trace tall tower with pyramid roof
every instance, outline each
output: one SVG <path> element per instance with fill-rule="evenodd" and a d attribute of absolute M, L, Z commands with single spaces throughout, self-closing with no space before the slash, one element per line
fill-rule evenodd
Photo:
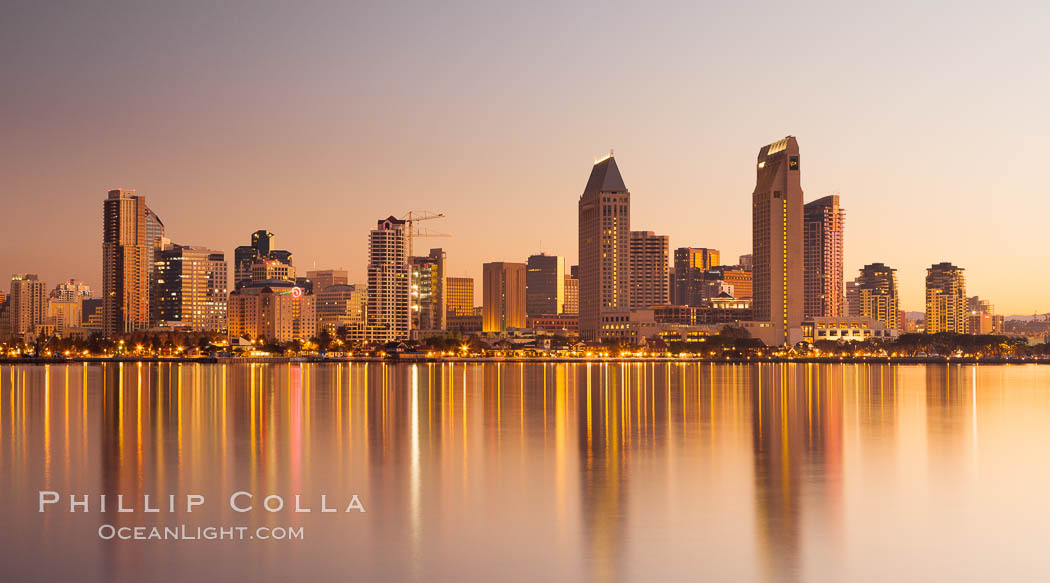
<path fill-rule="evenodd" d="M 627 337 L 630 299 L 629 275 L 630 263 L 630 194 L 622 178 L 614 158 L 611 154 L 595 163 L 579 202 L 579 324 L 581 338 L 588 340 Z"/>

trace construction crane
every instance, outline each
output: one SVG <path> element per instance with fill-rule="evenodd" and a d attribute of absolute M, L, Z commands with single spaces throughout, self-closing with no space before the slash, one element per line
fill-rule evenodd
<path fill-rule="evenodd" d="M 408 211 L 406 215 L 402 218 L 407 222 L 408 258 L 414 255 L 413 239 L 417 237 L 451 237 L 451 235 L 446 233 L 435 233 L 419 227 L 415 224 L 419 222 L 443 218 L 447 215 L 443 213 L 432 213 L 428 211 Z"/>

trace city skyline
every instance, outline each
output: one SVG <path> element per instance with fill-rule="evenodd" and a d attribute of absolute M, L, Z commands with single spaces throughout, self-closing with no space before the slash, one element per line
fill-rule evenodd
<path fill-rule="evenodd" d="M 146 229 L 146 237 L 154 237 L 160 239 L 171 240 L 164 237 L 166 233 L 164 224 L 160 220 L 155 212 L 147 205 L 143 204 L 141 211 L 145 217 L 139 220 L 144 221 L 144 229 Z M 337 268 L 333 268 L 330 266 L 322 266 L 320 271 L 324 272 L 335 271 L 342 273 L 346 273 L 349 281 L 354 282 L 358 285 L 367 285 L 368 273 L 367 264 L 364 269 L 359 271 L 365 272 L 360 277 L 353 275 L 357 270 L 352 268 L 346 269 L 341 266 Z M 261 236 L 265 235 L 265 247 L 268 249 L 277 235 L 266 228 L 258 229 L 252 234 L 252 246 L 256 245 L 256 240 Z M 241 276 L 238 272 L 239 260 L 231 266 L 228 274 L 230 291 L 232 291 L 239 285 Z M 833 198 L 835 202 L 836 214 L 838 211 L 838 201 L 841 196 L 837 195 L 829 195 L 809 202 L 805 202 L 805 209 L 816 208 L 816 205 L 825 204 Z M 114 193 L 123 193 L 132 196 L 139 195 L 137 196 L 143 199 L 149 198 L 143 193 L 138 193 L 136 189 L 132 188 L 116 188 L 107 191 L 110 198 L 114 197 Z M 603 168 L 606 162 L 612 163 L 615 168 L 615 162 L 611 151 L 608 155 L 596 157 L 592 169 L 592 175 L 594 170 Z M 90 286 L 103 291 L 104 286 L 100 284 L 95 284 L 90 276 L 86 277 L 75 276 L 77 277 L 67 278 L 71 281 L 75 280 L 85 282 Z M 902 305 L 901 310 L 909 312 L 925 312 L 926 308 L 926 298 L 922 297 L 922 305 L 913 307 Z M 272 252 L 280 255 L 280 261 L 289 261 L 291 256 L 295 253 L 291 251 L 277 250 Z M 483 302 L 482 294 L 480 289 L 475 289 L 475 306 L 480 307 Z M 846 305 L 845 287 L 842 287 L 839 302 L 844 313 Z M 643 235 L 655 236 L 651 231 L 647 232 L 641 231 L 628 231 L 632 238 Z M 673 254 L 667 252 L 667 266 L 673 273 L 674 263 L 674 259 Z M 794 136 L 789 135 L 785 138 L 771 145 L 771 146 L 781 142 L 787 143 L 787 139 L 794 143 Z M 298 267 L 305 273 L 319 268 L 315 265 L 308 268 Z M 252 247 L 242 245 L 235 248 L 235 251 L 239 252 L 246 249 L 250 250 Z M 473 275 L 462 276 L 481 281 L 485 276 L 478 277 Z M 529 255 L 529 257 L 546 255 L 545 250 L 534 254 Z M 619 172 L 617 167 L 616 172 L 616 179 L 622 186 L 622 178 L 619 177 Z M 718 249 L 711 249 L 717 259 L 720 252 Z M 842 254 L 841 233 L 838 244 L 840 248 L 839 253 Z M 1011 313 L 1007 315 L 1013 315 L 1024 316 L 1029 314 L 1019 313 Z M 108 211 L 104 210 L 103 222 L 110 220 L 105 216 Z M 425 256 L 413 256 L 413 259 L 425 259 Z M 903 290 L 897 292 L 903 297 L 907 295 Z M 226 252 L 222 250 L 213 250 L 221 255 Z M 447 271 L 444 265 L 444 259 L 442 259 L 442 271 Z M 750 257 L 750 254 L 742 254 L 739 258 Z M 432 217 L 442 219 L 446 218 L 444 215 Z M 388 219 L 396 219 L 397 215 L 391 215 Z M 186 245 L 175 244 L 176 247 L 185 247 Z M 457 277 L 449 272 L 448 277 Z M 150 228 L 157 229 L 156 232 L 151 232 Z M 682 251 L 689 248 L 679 248 L 678 251 Z M 294 276 L 295 267 L 291 267 L 293 275 Z M 862 272 L 865 265 L 857 270 Z M 446 233 L 440 236 L 452 236 Z M 840 283 L 845 284 L 846 277 Z M 803 201 L 810 197 L 803 196 Z M 152 261 L 148 261 L 148 264 L 152 265 Z M 193 245 L 196 247 L 204 247 L 197 245 Z M 846 244 L 845 249 L 850 248 Z M 423 230 L 424 236 L 427 231 Z M 701 249 L 699 250 L 705 251 L 708 249 Z M 925 283 L 923 293 L 925 294 Z M 406 217 L 411 213 L 406 213 Z M 152 255 L 152 246 L 150 250 Z M 42 270 L 33 270 L 39 272 Z M 103 277 L 98 280 L 102 281 Z M 837 220 L 841 221 L 841 217 Z M 795 258 L 797 262 L 799 258 Z M 468 269 L 463 271 L 471 271 Z M 627 273 L 631 273 L 630 269 Z M 1002 313 L 1002 309 L 998 310 Z M 928 267 L 923 269 L 928 270 Z M 436 250 L 431 249 L 432 252 Z M 485 263 L 491 263 L 491 261 Z"/>
<path fill-rule="evenodd" d="M 784 135 L 798 135 L 807 153 L 804 189 L 811 200 L 837 193 L 850 212 L 844 268 L 847 278 L 864 265 L 881 261 L 897 269 L 903 309 L 922 311 L 925 267 L 945 260 L 967 268 L 968 286 L 993 299 L 1002 314 L 1045 312 L 1046 275 L 1025 269 L 1039 259 L 1040 219 L 1050 207 L 1030 169 L 1042 167 L 1041 142 L 1050 122 L 1042 102 L 1048 49 L 1035 41 L 1048 7 L 1032 6 L 1013 12 L 980 5 L 947 10 L 935 4 L 909 8 L 908 21 L 888 19 L 885 8 L 804 6 L 773 20 L 752 8 L 673 5 L 658 14 L 640 7 L 618 7 L 597 14 L 582 7 L 558 7 L 558 18 L 546 18 L 540 7 L 420 7 L 433 18 L 403 19 L 386 7 L 319 6 L 312 10 L 271 8 L 244 22 L 236 7 L 137 7 L 114 19 L 77 5 L 57 14 L 31 5 L 11 12 L 0 38 L 9 60 L 0 66 L 13 89 L 4 113 L 3 202 L 18 208 L 1 220 L 0 274 L 34 272 L 47 282 L 78 278 L 101 290 L 98 246 L 75 244 L 96 239 L 97 194 L 111 188 L 137 188 L 183 242 L 231 253 L 247 232 L 266 227 L 297 253 L 301 269 L 344 267 L 354 281 L 363 282 L 367 258 L 358 234 L 376 217 L 424 208 L 447 213 L 449 275 L 480 278 L 483 262 L 518 261 L 542 251 L 576 261 L 573 209 L 581 187 L 581 171 L 594 155 L 614 146 L 637 201 L 631 221 L 669 237 L 671 247 L 713 247 L 732 257 L 750 252 L 749 205 L 754 146 Z M 791 67 L 757 68 L 767 49 L 728 33 L 744 21 L 755 37 L 777 38 L 786 27 L 793 30 Z M 626 41 L 609 46 L 579 46 L 578 30 L 596 25 Z M 613 78 L 633 89 L 595 99 L 594 89 Z M 509 19 L 521 24 L 520 35 L 496 35 L 494 24 Z M 792 99 L 770 102 L 764 88 L 778 84 Z M 423 24 L 436 20 L 455 24 L 447 36 Z M 505 179 L 510 161 L 535 170 Z M 506 236 L 508 215 L 526 227 Z M 173 21 L 190 34 L 166 33 Z M 272 49 L 294 41 L 294 51 Z M 508 85 L 505 69 L 517 72 Z"/>

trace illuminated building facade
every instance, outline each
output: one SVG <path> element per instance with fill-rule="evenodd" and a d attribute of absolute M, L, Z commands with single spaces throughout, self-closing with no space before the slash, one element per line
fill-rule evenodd
<path fill-rule="evenodd" d="M 830 195 L 811 202 L 804 206 L 804 259 L 805 273 L 804 277 L 805 317 L 838 317 L 843 315 L 843 243 L 844 211 L 840 208 L 839 195 Z"/>
<path fill-rule="evenodd" d="M 316 310 L 319 330 L 323 329 L 334 335 L 342 327 L 364 327 L 367 298 L 366 286 L 361 285 L 335 284 L 326 287 L 316 294 Z"/>
<path fill-rule="evenodd" d="M 47 323 L 48 309 L 46 284 L 34 274 L 17 274 L 12 276 L 7 303 L 7 313 L 9 334 L 21 339 L 34 335 L 38 327 Z"/>
<path fill-rule="evenodd" d="M 934 265 L 927 269 L 926 285 L 925 330 L 929 334 L 944 332 L 967 333 L 967 309 L 968 305 L 965 287 L 964 269 L 945 262 Z"/>
<path fill-rule="evenodd" d="M 366 315 L 369 340 L 376 342 L 388 342 L 409 339 L 412 321 L 411 315 L 410 274 L 408 243 L 408 226 L 406 221 L 391 216 L 377 221 L 377 228 L 371 231 L 369 236 L 368 295 Z"/>
<path fill-rule="evenodd" d="M 434 248 L 425 256 L 411 257 L 412 278 L 411 283 L 412 311 L 412 329 L 423 331 L 438 331 L 446 329 L 446 305 L 445 282 L 446 254 L 441 248 Z"/>
<path fill-rule="evenodd" d="M 630 301 L 630 194 L 621 176 L 614 158 L 611 154 L 595 163 L 578 204 L 579 267 L 579 309 L 580 335 L 582 339 L 625 338 L 630 336 L 628 328 Z"/>
<path fill-rule="evenodd" d="M 446 305 L 446 311 L 448 316 L 472 316 L 474 313 L 474 282 L 473 278 L 463 277 L 445 277 L 447 298 Z"/>
<path fill-rule="evenodd" d="M 847 315 L 852 318 L 866 317 L 881 322 L 888 329 L 903 329 L 899 316 L 900 312 L 898 290 L 895 270 L 882 263 L 872 263 L 862 268 L 858 277 L 847 285 Z"/>
<path fill-rule="evenodd" d="M 315 270 L 307 271 L 306 276 L 313 284 L 313 290 L 316 295 L 328 287 L 335 285 L 348 285 L 349 281 L 347 270 L 335 269 L 328 269 L 326 270 Z"/>
<path fill-rule="evenodd" d="M 542 254 L 532 255 L 528 258 L 526 270 L 526 312 L 529 317 L 560 314 L 564 311 L 565 297 L 565 257 Z"/>
<path fill-rule="evenodd" d="M 720 264 L 720 253 L 717 249 L 683 247 L 675 250 L 673 259 L 674 263 L 674 301 L 675 305 L 699 305 L 702 299 L 701 287 L 705 278 L 705 273 Z"/>
<path fill-rule="evenodd" d="M 630 305 L 633 309 L 668 304 L 670 300 L 669 287 L 669 236 L 657 235 L 651 231 L 630 231 L 629 271 Z"/>
<path fill-rule="evenodd" d="M 563 313 L 575 315 L 579 315 L 579 279 L 570 275 L 566 275 L 564 279 L 564 286 L 565 300 L 563 309 Z"/>
<path fill-rule="evenodd" d="M 510 328 L 526 328 L 526 263 L 493 262 L 483 264 L 483 332 L 503 332 Z"/>
<path fill-rule="evenodd" d="M 1000 334 L 1004 333 L 1004 316 L 995 314 L 994 307 L 989 300 L 982 300 L 979 296 L 974 296 L 967 299 L 967 331 L 971 334 L 979 335 Z"/>
<path fill-rule="evenodd" d="M 898 329 L 887 326 L 882 322 L 873 318 L 863 317 L 814 317 L 806 318 L 803 324 L 803 339 L 810 343 L 823 340 L 830 341 L 854 341 L 859 342 L 867 340 L 890 340 L 896 338 L 899 333 Z"/>
<path fill-rule="evenodd" d="M 316 296 L 305 293 L 291 282 L 280 280 L 266 282 L 255 282 L 230 293 L 228 308 L 228 333 L 231 338 L 242 337 L 252 340 L 260 339 L 268 341 L 285 342 L 296 340 L 306 341 L 317 335 Z"/>
<path fill-rule="evenodd" d="M 803 196 L 800 180 L 800 161 L 798 144 L 794 137 L 790 136 L 761 148 L 758 156 L 756 185 L 752 198 L 753 224 L 753 308 L 755 320 L 771 324 L 754 329 L 767 345 L 793 344 L 801 340 L 801 325 L 804 313 Z"/>
<path fill-rule="evenodd" d="M 103 332 L 107 335 L 145 330 L 149 327 L 150 265 L 153 243 L 148 238 L 146 228 L 147 207 L 145 197 L 136 195 L 134 190 L 115 189 L 109 192 L 104 204 L 103 255 Z"/>
<path fill-rule="evenodd" d="M 154 321 L 189 327 L 195 331 L 220 332 L 227 330 L 227 291 L 228 271 L 224 253 L 199 246 L 169 245 L 156 251 L 155 272 L 156 304 L 152 307 Z"/>
<path fill-rule="evenodd" d="M 251 245 L 236 247 L 234 253 L 234 289 L 239 288 L 254 282 L 264 281 L 271 278 L 295 281 L 295 270 L 292 266 L 292 252 L 273 249 L 273 242 L 274 234 L 265 230 L 257 230 L 251 234 Z M 265 265 L 267 261 L 271 262 L 269 266 Z M 285 268 L 278 267 L 283 264 Z"/>

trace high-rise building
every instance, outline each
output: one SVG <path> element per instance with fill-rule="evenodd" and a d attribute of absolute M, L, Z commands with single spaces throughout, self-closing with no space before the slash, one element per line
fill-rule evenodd
<path fill-rule="evenodd" d="M 899 317 L 900 313 L 898 291 L 895 269 L 889 267 L 882 263 L 872 263 L 861 268 L 859 276 L 847 285 L 847 315 L 851 317 L 866 317 L 883 323 L 887 329 L 903 329 Z"/>
<path fill-rule="evenodd" d="M 338 332 L 341 327 L 352 326 L 360 327 L 364 325 L 367 299 L 367 290 L 365 285 L 334 284 L 326 287 L 316 294 L 316 310 L 319 329 L 327 330 L 331 334 Z"/>
<path fill-rule="evenodd" d="M 503 332 L 510 328 L 524 328 L 526 324 L 526 264 L 522 263 L 493 262 L 483 264 L 483 332 Z"/>
<path fill-rule="evenodd" d="M 674 296 L 676 305 L 700 305 L 702 298 L 702 289 L 705 278 L 705 273 L 715 267 L 720 265 L 720 252 L 715 249 L 685 247 L 674 250 Z"/>
<path fill-rule="evenodd" d="M 377 228 L 370 232 L 369 244 L 367 322 L 369 339 L 376 342 L 389 342 L 407 339 L 410 334 L 412 320 L 411 316 L 410 271 L 408 249 L 408 226 L 406 221 L 391 216 L 377 221 Z"/>
<path fill-rule="evenodd" d="M 295 278 L 295 271 L 292 265 L 292 253 L 288 251 L 272 249 L 274 234 L 265 230 L 257 230 L 251 234 L 251 245 L 236 247 L 234 253 L 234 289 L 239 288 L 254 282 L 258 283 L 272 278 L 266 276 L 266 270 L 283 272 L 271 279 L 286 279 L 293 282 Z M 288 268 L 273 267 L 260 269 L 255 266 L 267 260 L 281 264 Z"/>
<path fill-rule="evenodd" d="M 843 242 L 844 210 L 840 207 L 838 195 L 829 195 L 804 205 L 804 271 L 805 317 L 839 317 L 843 315 Z"/>
<path fill-rule="evenodd" d="M 463 277 L 446 277 L 446 312 L 448 317 L 457 316 L 472 316 L 474 313 L 474 282 L 473 278 Z"/>
<path fill-rule="evenodd" d="M 657 235 L 651 231 L 631 231 L 629 262 L 630 308 L 647 308 L 652 306 L 668 304 L 670 300 L 669 287 L 669 237 L 665 235 Z"/>
<path fill-rule="evenodd" d="M 156 253 L 162 245 L 165 238 L 166 232 L 164 224 L 158 215 L 151 209 L 147 206 L 145 209 L 145 230 L 146 240 L 150 248 L 149 257 L 149 263 L 152 268 L 156 257 Z"/>
<path fill-rule="evenodd" d="M 326 288 L 335 285 L 348 285 L 349 280 L 347 271 L 340 269 L 329 269 L 327 270 L 313 270 L 307 271 L 306 276 L 313 284 L 314 293 L 318 294 Z"/>
<path fill-rule="evenodd" d="M 537 317 L 543 315 L 555 315 L 563 312 L 565 300 L 565 257 L 542 254 L 532 255 L 527 260 L 526 285 L 526 311 L 528 317 Z"/>
<path fill-rule="evenodd" d="M 570 275 L 566 275 L 564 281 L 564 287 L 565 299 L 563 311 L 564 314 L 575 315 L 579 315 L 579 279 Z"/>
<path fill-rule="evenodd" d="M 144 330 L 149 327 L 150 265 L 153 243 L 146 235 L 147 211 L 145 197 L 136 195 L 134 190 L 115 189 L 108 192 L 108 197 L 104 202 L 103 262 L 103 330 L 106 335 Z"/>
<path fill-rule="evenodd" d="M 155 271 L 156 305 L 152 306 L 154 321 L 187 326 L 199 331 L 212 332 L 225 331 L 227 326 L 227 293 L 228 271 L 224 253 L 203 247 L 167 244 L 156 252 Z"/>
<path fill-rule="evenodd" d="M 12 276 L 8 304 L 9 333 L 19 338 L 36 333 L 37 327 L 46 323 L 48 314 L 47 293 L 45 282 L 39 280 L 36 274 L 17 274 Z"/>
<path fill-rule="evenodd" d="M 930 334 L 944 332 L 967 333 L 967 310 L 968 304 L 966 295 L 964 270 L 947 262 L 933 265 L 927 269 L 926 288 L 925 331 Z"/>
<path fill-rule="evenodd" d="M 446 253 L 441 248 L 434 248 L 425 256 L 411 257 L 412 281 L 411 285 L 413 330 L 428 331 L 446 330 L 446 306 L 445 283 Z"/>
<path fill-rule="evenodd" d="M 579 326 L 581 339 L 629 337 L 630 276 L 630 194 L 621 176 L 614 158 L 611 154 L 595 163 L 578 204 L 579 266 Z"/>
<path fill-rule="evenodd" d="M 793 344 L 801 340 L 801 325 L 804 313 L 803 196 L 800 180 L 800 161 L 798 144 L 793 136 L 788 137 L 763 147 L 758 154 L 756 184 L 752 199 L 753 223 L 753 314 L 756 321 L 770 323 L 769 328 L 756 327 L 755 331 L 764 336 L 763 341 L 772 345 Z"/>

